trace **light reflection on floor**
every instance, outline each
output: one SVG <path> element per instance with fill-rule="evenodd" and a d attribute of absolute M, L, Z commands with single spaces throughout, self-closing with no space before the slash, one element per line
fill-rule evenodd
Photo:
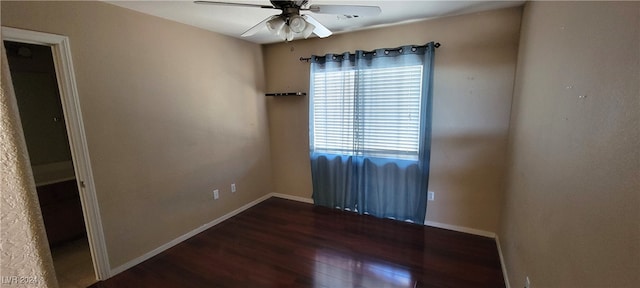
<path fill-rule="evenodd" d="M 345 283 L 350 283 L 350 287 L 414 287 L 416 283 L 412 278 L 410 272 L 406 268 L 374 261 L 355 258 L 335 251 L 325 250 L 316 251 L 314 269 L 314 287 L 318 288 L 323 287 L 345 287 Z"/>

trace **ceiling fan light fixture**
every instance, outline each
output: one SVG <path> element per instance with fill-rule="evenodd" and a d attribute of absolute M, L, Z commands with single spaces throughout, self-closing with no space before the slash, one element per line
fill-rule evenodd
<path fill-rule="evenodd" d="M 289 27 L 291 26 L 286 25 L 284 29 L 285 40 L 287 41 L 291 41 L 293 40 L 295 36 L 295 32 Z"/>
<path fill-rule="evenodd" d="M 314 30 L 315 26 L 309 23 L 302 17 L 298 15 L 295 15 L 288 18 L 281 16 L 277 16 L 265 22 L 269 31 L 273 34 L 277 36 L 286 41 L 291 41 L 295 39 L 296 34 L 302 34 L 306 38 L 308 38 Z"/>
<path fill-rule="evenodd" d="M 274 17 L 274 18 L 266 22 L 266 25 L 269 31 L 274 34 L 279 35 L 281 32 L 286 23 L 285 22 L 281 17 Z"/>
<path fill-rule="evenodd" d="M 301 33 L 306 40 L 312 34 L 315 29 L 315 26 L 312 24 L 307 22 L 305 28 Z"/>
<path fill-rule="evenodd" d="M 288 24 L 291 30 L 295 33 L 300 33 L 304 31 L 306 27 L 306 22 L 301 16 L 297 15 L 294 15 L 290 17 L 289 18 Z"/>

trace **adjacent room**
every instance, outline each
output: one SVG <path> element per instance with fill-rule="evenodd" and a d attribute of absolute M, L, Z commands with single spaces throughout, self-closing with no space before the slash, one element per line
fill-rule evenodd
<path fill-rule="evenodd" d="M 640 283 L 640 24 L 640 2 L 462 1 L 180 1 L 0 1 L 2 32 L 2 117 L 1 285 L 35 287 L 634 287 Z"/>

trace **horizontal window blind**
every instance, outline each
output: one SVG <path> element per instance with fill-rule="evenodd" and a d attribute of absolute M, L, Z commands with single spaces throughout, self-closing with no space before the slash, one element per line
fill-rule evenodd
<path fill-rule="evenodd" d="M 420 106 L 422 86 L 422 65 L 356 70 L 315 72 L 312 78 L 313 94 L 312 151 L 406 159 L 417 159 L 420 133 Z"/>

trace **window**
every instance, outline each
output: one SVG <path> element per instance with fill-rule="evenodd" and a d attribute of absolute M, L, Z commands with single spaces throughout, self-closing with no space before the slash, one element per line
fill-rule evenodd
<path fill-rule="evenodd" d="M 410 45 L 394 48 L 383 48 L 370 51 L 357 50 L 353 53 L 311 55 L 309 103 L 310 114 L 310 159 L 314 204 L 376 216 L 420 223 L 424 222 L 426 211 L 430 154 L 433 72 L 433 66 L 435 43 L 431 42 L 423 46 Z"/>
<path fill-rule="evenodd" d="M 409 65 L 383 68 L 328 70 L 312 72 L 311 79 L 312 100 L 311 106 L 311 151 L 330 154 L 356 155 L 417 160 L 419 151 L 421 98 L 423 77 L 423 65 Z"/>

